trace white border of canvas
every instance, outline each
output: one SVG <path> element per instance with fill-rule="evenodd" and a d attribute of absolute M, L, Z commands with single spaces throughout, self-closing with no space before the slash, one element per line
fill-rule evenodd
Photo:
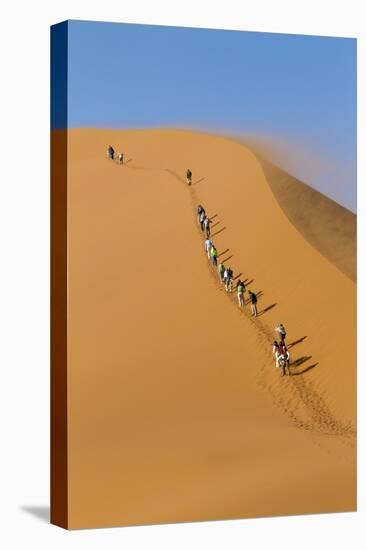
<path fill-rule="evenodd" d="M 151 1 L 145 0 L 124 1 L 68 0 L 58 2 L 22 1 L 2 3 L 0 43 L 2 53 L 0 95 L 1 123 L 1 179 L 0 222 L 1 226 L 0 315 L 1 428 L 0 543 L 5 550 L 16 548 L 72 548 L 92 550 L 96 548 L 160 549 L 272 548 L 291 549 L 346 548 L 359 549 L 362 545 L 362 535 L 365 519 L 365 489 L 363 465 L 365 461 L 363 421 L 365 417 L 363 390 L 365 383 L 363 368 L 365 354 L 361 334 L 365 328 L 364 253 L 359 243 L 365 243 L 365 96 L 365 31 L 362 1 L 298 0 L 250 0 L 216 2 L 208 0 Z M 359 403 L 359 512 L 352 514 L 344 514 L 234 521 L 67 532 L 48 524 L 45 519 L 49 496 L 49 25 L 69 18 L 278 32 L 358 37 L 359 155 L 358 189 L 359 339 L 358 381 Z"/>

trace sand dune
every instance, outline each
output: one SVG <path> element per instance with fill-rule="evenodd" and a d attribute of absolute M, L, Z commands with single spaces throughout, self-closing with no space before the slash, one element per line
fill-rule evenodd
<path fill-rule="evenodd" d="M 69 528 L 344 511 L 355 510 L 355 283 L 304 238 L 280 208 L 257 158 L 245 146 L 217 136 L 175 130 L 107 131 L 85 129 L 69 131 L 69 362 L 68 378 L 69 446 Z M 248 287 L 260 294 L 258 319 L 251 319 L 248 305 L 241 313 L 234 300 L 223 291 L 204 254 L 202 236 L 195 221 L 195 207 L 200 202 L 213 219 L 213 239 L 223 259 L 228 257 L 236 275 L 253 282 Z M 292 377 L 280 378 L 271 356 L 271 344 L 277 323 L 285 323 L 294 363 Z M 109 142 L 125 151 L 127 162 L 124 167 L 106 159 L 105 151 Z M 193 187 L 187 188 L 183 177 L 188 166 L 193 172 Z M 327 241 L 329 250 L 343 246 L 335 234 L 334 242 Z M 319 209 L 319 227 L 327 227 L 329 222 Z"/>
<path fill-rule="evenodd" d="M 290 221 L 317 250 L 337 267 L 354 281 L 356 280 L 356 215 L 329 198 L 270 163 L 263 158 L 259 157 L 259 161 L 272 191 L 279 204 Z"/>

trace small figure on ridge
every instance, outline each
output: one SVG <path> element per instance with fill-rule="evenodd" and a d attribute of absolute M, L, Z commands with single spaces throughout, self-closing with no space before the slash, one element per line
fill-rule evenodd
<path fill-rule="evenodd" d="M 114 160 L 114 154 L 115 152 L 112 146 L 110 144 L 107 150 L 107 156 L 109 159 Z"/>
<path fill-rule="evenodd" d="M 191 185 L 192 183 L 192 173 L 190 169 L 188 169 L 186 173 L 186 180 L 188 185 Z"/>

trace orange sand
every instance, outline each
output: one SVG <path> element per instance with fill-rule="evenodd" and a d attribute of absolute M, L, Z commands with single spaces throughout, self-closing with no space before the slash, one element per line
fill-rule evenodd
<path fill-rule="evenodd" d="M 217 136 L 174 130 L 128 131 L 84 130 L 69 131 L 69 263 L 68 434 L 69 528 L 74 528 L 328 512 L 350 511 L 356 508 L 355 425 L 355 284 L 306 241 L 281 210 L 268 185 L 258 160 L 245 146 Z M 253 281 L 248 287 L 259 293 L 259 312 L 276 304 L 253 321 L 246 305 L 243 313 L 220 286 L 203 252 L 203 238 L 196 224 L 195 209 L 199 202 L 214 219 L 213 241 L 239 275 Z M 292 369 L 294 376 L 281 378 L 270 353 L 277 323 L 285 324 L 288 344 L 307 337 L 291 348 L 292 359 L 300 363 Z M 129 161 L 124 167 L 106 159 L 107 144 L 123 149 Z M 184 176 L 188 167 L 193 171 L 193 186 L 187 187 Z"/>

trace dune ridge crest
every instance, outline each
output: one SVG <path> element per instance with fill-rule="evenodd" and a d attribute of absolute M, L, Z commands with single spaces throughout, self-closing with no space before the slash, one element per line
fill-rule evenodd
<path fill-rule="evenodd" d="M 323 194 L 274 165 L 263 158 L 257 155 L 268 183 L 278 203 L 290 221 L 299 231 L 307 241 L 354 282 L 356 282 L 356 242 L 357 218 L 355 214 Z"/>

